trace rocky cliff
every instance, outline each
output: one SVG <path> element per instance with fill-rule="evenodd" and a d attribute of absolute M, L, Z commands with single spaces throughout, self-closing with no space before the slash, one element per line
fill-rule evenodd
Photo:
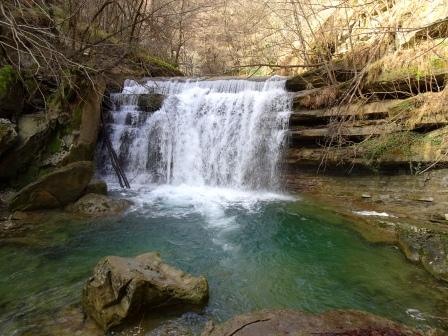
<path fill-rule="evenodd" d="M 448 177 L 448 45 L 446 41 L 448 34 L 446 12 L 437 12 L 441 17 L 434 16 L 435 21 L 401 39 L 390 39 L 381 55 L 359 67 L 348 61 L 353 55 L 348 51 L 332 63 L 331 69 L 325 66 L 310 70 L 288 80 L 287 87 L 294 97 L 293 113 L 290 120 L 290 142 L 285 158 L 285 172 L 287 189 L 306 192 L 321 201 L 323 205 L 335 208 L 345 215 L 355 219 L 355 226 L 365 237 L 377 242 L 388 242 L 398 244 L 411 261 L 419 262 L 438 278 L 448 281 L 448 196 L 446 192 Z"/>

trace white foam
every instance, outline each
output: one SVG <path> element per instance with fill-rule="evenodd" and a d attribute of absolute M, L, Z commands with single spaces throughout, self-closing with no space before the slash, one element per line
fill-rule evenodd
<path fill-rule="evenodd" d="M 385 212 L 367 211 L 353 211 L 354 214 L 362 216 L 380 217 L 390 217 L 394 218 L 397 216 L 391 215 Z"/>
<path fill-rule="evenodd" d="M 294 197 L 287 195 L 265 191 L 247 191 L 230 188 L 226 188 L 203 186 L 194 186 L 184 184 L 180 185 L 163 185 L 141 186 L 136 194 L 130 197 L 141 211 L 145 211 L 145 206 L 159 205 L 165 207 L 179 210 L 179 214 L 189 214 L 193 212 L 198 213 L 208 218 L 221 219 L 223 220 L 214 222 L 218 225 L 220 223 L 224 226 L 229 226 L 230 218 L 225 215 L 225 210 L 231 208 L 238 207 L 248 211 L 256 211 L 259 205 L 266 202 L 285 201 L 295 201 Z"/>

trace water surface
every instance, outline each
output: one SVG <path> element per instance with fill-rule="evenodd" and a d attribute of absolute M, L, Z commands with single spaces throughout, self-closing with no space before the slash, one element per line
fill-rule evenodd
<path fill-rule="evenodd" d="M 38 225 L 31 239 L 42 243 L 28 247 L 7 245 L 0 247 L 0 335 L 38 334 L 44 325 L 54 324 L 53 316 L 68 306 L 79 302 L 82 285 L 99 259 L 107 255 L 132 256 L 151 251 L 160 251 L 164 260 L 188 272 L 206 275 L 210 284 L 210 302 L 202 312 L 178 316 L 176 322 L 198 330 L 209 317 L 221 322 L 237 314 L 265 308 L 294 308 L 316 313 L 331 309 L 360 309 L 422 328 L 428 325 L 447 328 L 440 318 L 446 315 L 448 294 L 446 289 L 420 268 L 409 263 L 396 248 L 369 244 L 348 228 L 344 220 L 298 199 L 266 192 L 249 192 L 218 188 L 178 186 L 161 186 L 126 195 L 134 199 L 135 207 L 122 218 L 84 221 L 64 221 Z"/>

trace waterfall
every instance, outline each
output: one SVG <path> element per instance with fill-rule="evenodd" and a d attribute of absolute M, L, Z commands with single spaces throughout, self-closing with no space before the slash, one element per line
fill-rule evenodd
<path fill-rule="evenodd" d="M 121 93 L 112 95 L 113 108 L 107 119 L 107 131 L 123 168 L 133 187 L 151 184 L 160 184 L 223 187 L 254 190 L 265 189 L 276 189 L 279 183 L 278 174 L 279 164 L 285 142 L 291 106 L 291 100 L 284 87 L 286 81 L 278 76 L 265 80 L 183 80 L 179 79 L 163 80 L 149 80 L 142 82 L 127 80 Z M 160 109 L 154 112 L 147 112 L 138 107 L 139 95 L 150 93 L 163 94 L 165 98 Z M 100 174 L 111 182 L 115 177 L 104 148 L 100 153 Z"/>

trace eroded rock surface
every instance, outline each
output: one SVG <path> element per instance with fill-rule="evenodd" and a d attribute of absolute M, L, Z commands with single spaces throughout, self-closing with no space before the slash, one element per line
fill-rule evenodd
<path fill-rule="evenodd" d="M 283 310 L 276 311 L 264 311 L 238 316 L 218 326 L 209 325 L 201 336 L 280 336 L 287 335 L 314 336 L 318 335 L 323 336 L 334 336 L 338 335 L 351 336 L 403 336 L 420 335 L 419 333 L 386 319 L 363 312 L 353 311 L 330 311 L 320 315 L 313 315 L 302 312 Z"/>
<path fill-rule="evenodd" d="M 117 215 L 120 215 L 132 205 L 132 202 L 124 199 L 114 199 L 101 194 L 90 193 L 84 196 L 77 201 L 73 204 L 68 206 L 67 211 L 82 215 L 94 217 L 105 217 Z"/>
<path fill-rule="evenodd" d="M 91 317 L 105 330 L 119 325 L 128 319 L 137 317 L 144 307 L 146 311 L 159 307 L 183 304 L 200 305 L 206 303 L 208 296 L 208 283 L 204 277 L 194 277 L 164 263 L 158 253 L 147 253 L 133 258 L 125 258 L 114 256 L 109 256 L 100 261 L 95 268 L 93 276 L 86 282 L 82 296 L 82 304 L 86 313 Z"/>
<path fill-rule="evenodd" d="M 92 177 L 94 170 L 93 162 L 88 161 L 80 161 L 68 165 L 43 176 L 36 181 L 28 185 L 15 194 L 8 207 L 12 210 L 28 211 L 42 209 L 61 208 L 68 204 L 77 200 L 82 194 Z"/>

